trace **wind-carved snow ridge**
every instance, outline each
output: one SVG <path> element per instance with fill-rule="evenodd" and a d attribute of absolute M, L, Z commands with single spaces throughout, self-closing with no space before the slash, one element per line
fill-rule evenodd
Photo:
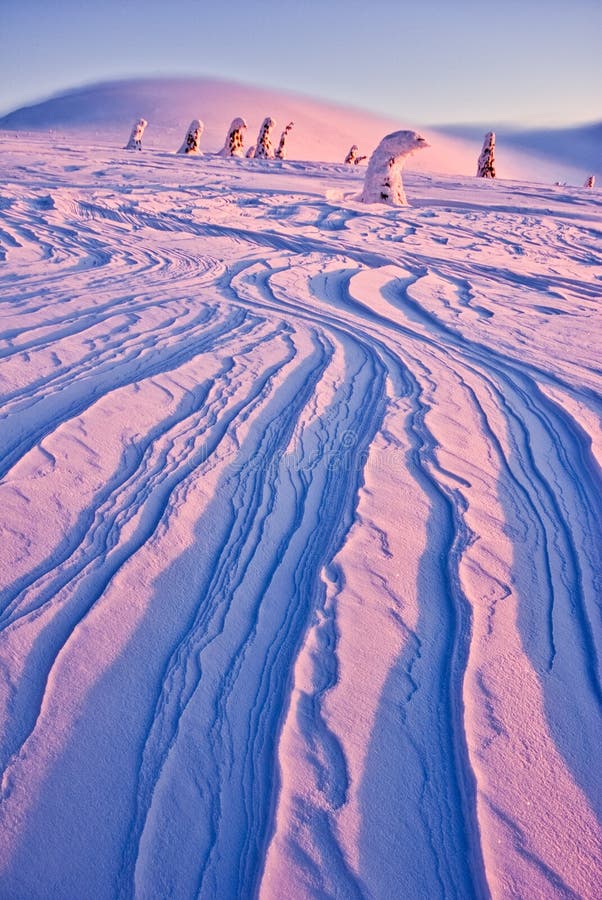
<path fill-rule="evenodd" d="M 57 146 L 47 138 L 30 147 L 7 141 L 0 205 L 1 582 L 0 589 L 0 877 L 6 896 L 183 897 L 595 897 L 602 874 L 599 785 L 594 765 L 600 743 L 601 672 L 600 367 L 596 342 L 602 272 L 597 192 L 497 182 L 494 195 L 478 180 L 406 174 L 414 208 L 376 207 L 324 198 L 358 194 L 357 167 L 292 162 L 268 168 L 207 155 L 194 167 L 165 153 L 123 154 Z"/>

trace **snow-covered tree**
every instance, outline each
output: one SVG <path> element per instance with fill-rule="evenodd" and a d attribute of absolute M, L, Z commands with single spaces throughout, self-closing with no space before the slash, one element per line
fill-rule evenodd
<path fill-rule="evenodd" d="M 143 134 L 148 123 L 144 118 L 140 118 L 134 125 L 131 132 L 130 137 L 125 149 L 132 150 L 136 149 L 141 151 L 142 147 L 141 143 Z"/>
<path fill-rule="evenodd" d="M 492 178 L 496 178 L 495 167 L 495 132 L 488 132 L 485 136 L 481 153 L 479 157 L 477 171 L 477 177 Z"/>
<path fill-rule="evenodd" d="M 388 135 L 383 138 L 371 157 L 367 168 L 361 200 L 366 203 L 384 203 L 396 206 L 402 206 L 407 205 L 407 200 L 404 192 L 401 175 L 402 169 L 408 156 L 416 150 L 429 146 L 426 140 L 416 132 L 402 130 Z"/>
<path fill-rule="evenodd" d="M 368 157 L 365 156 L 360 156 L 358 146 L 354 144 L 350 149 L 344 161 L 347 165 L 357 165 Z"/>
<path fill-rule="evenodd" d="M 263 122 L 259 132 L 255 152 L 255 158 L 274 159 L 274 151 L 271 139 L 271 132 L 275 125 L 274 120 L 270 117 L 266 117 Z"/>
<path fill-rule="evenodd" d="M 247 128 L 247 124 L 243 118 L 238 117 L 233 120 L 229 128 L 226 138 L 225 145 L 217 155 L 227 157 L 237 156 L 238 157 L 244 157 L 244 151 L 243 147 L 244 139 L 244 132 Z"/>
<path fill-rule="evenodd" d="M 200 141 L 204 128 L 204 123 L 196 118 L 191 122 L 189 126 L 183 142 L 177 154 L 203 155 L 200 149 Z"/>
<path fill-rule="evenodd" d="M 256 153 L 256 147 L 255 145 L 251 145 L 247 151 L 246 156 L 246 158 L 251 159 L 255 157 Z"/>
<path fill-rule="evenodd" d="M 279 159 L 286 159 L 286 155 L 285 146 L 287 136 L 293 127 L 295 122 L 289 122 L 284 130 L 281 135 L 278 147 L 275 153 L 275 157 Z"/>
<path fill-rule="evenodd" d="M 584 184 L 584 187 L 589 188 L 594 188 L 595 186 L 595 177 L 594 175 L 590 175 L 586 180 Z"/>

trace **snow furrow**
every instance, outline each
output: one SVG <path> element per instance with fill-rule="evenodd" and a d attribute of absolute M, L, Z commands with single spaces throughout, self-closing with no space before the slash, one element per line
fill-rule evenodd
<path fill-rule="evenodd" d="M 599 319 L 601 272 L 597 197 L 534 186 L 408 175 L 414 206 L 397 210 L 358 203 L 359 175 L 335 166 L 203 158 L 183 161 L 164 154 L 71 153 L 56 146 L 41 165 L 11 146 L 0 202 L 0 736 L 0 878 L 9 896 L 180 897 L 594 897 L 602 874 L 599 779 L 593 762 L 601 745 L 602 563 Z"/>

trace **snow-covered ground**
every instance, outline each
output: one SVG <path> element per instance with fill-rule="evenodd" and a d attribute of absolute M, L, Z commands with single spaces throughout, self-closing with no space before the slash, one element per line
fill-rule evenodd
<path fill-rule="evenodd" d="M 418 173 L 404 175 L 410 209 L 359 204 L 364 169 L 312 162 L 181 157 L 158 148 L 132 153 L 95 142 L 5 133 L 0 138 L 0 316 L 1 465 L 0 724 L 1 733 L 0 892 L 4 897 L 403 898 L 595 898 L 602 880 L 600 837 L 601 469 L 600 411 L 601 196 L 599 191 Z M 187 124 L 201 109 L 185 111 L 173 152 Z"/>

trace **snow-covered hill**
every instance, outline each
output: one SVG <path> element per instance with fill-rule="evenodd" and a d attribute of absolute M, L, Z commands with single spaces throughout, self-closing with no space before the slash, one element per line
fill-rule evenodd
<path fill-rule="evenodd" d="M 133 122 L 142 116 L 149 122 L 144 144 L 147 148 L 175 151 L 182 142 L 185 130 L 192 119 L 199 118 L 206 124 L 201 146 L 213 153 L 223 146 L 227 127 L 234 117 L 242 116 L 248 123 L 247 145 L 255 143 L 260 125 L 267 114 L 276 119 L 275 135 L 292 119 L 296 124 L 289 138 L 289 157 L 301 160 L 342 162 L 352 144 L 358 144 L 361 154 L 370 154 L 384 135 L 402 128 L 415 127 L 415 123 L 384 118 L 361 110 L 343 107 L 292 94 L 206 78 L 155 78 L 104 83 L 74 90 L 32 106 L 18 110 L 0 119 L 0 130 L 63 133 L 76 143 L 123 146 Z M 581 159 L 546 157 L 538 150 L 522 150 L 498 141 L 497 168 L 499 177 L 532 180 L 550 183 L 567 180 L 581 185 L 589 171 L 582 170 Z M 426 130 L 432 148 L 411 159 L 413 170 L 468 175 L 474 174 L 483 134 L 460 137 L 451 134 Z"/>
<path fill-rule="evenodd" d="M 286 898 L 595 898 L 602 880 L 600 780 L 602 476 L 600 334 L 602 203 L 599 191 L 413 173 L 404 180 L 411 208 L 368 206 L 357 203 L 363 172 L 332 164 L 178 156 L 150 148 L 141 153 L 39 133 L 28 140 L 0 133 L 3 173 L 0 197 L 0 892 L 4 897 Z M 173 151 L 191 117 L 208 114 L 201 101 L 174 113 Z M 157 110 L 123 109 L 124 140 L 133 116 Z"/>

